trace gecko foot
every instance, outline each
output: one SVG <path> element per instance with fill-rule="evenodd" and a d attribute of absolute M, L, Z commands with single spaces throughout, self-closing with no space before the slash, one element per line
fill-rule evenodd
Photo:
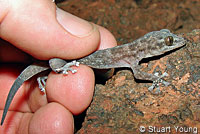
<path fill-rule="evenodd" d="M 54 71 L 58 73 L 61 72 L 64 74 L 68 74 L 68 71 L 72 71 L 70 72 L 75 73 L 78 71 L 70 67 L 73 66 L 77 66 L 78 67 L 80 63 L 74 60 L 74 61 L 67 63 L 62 67 L 55 69 Z"/>
<path fill-rule="evenodd" d="M 156 79 L 158 80 L 153 81 L 152 87 L 151 85 L 148 89 L 151 93 L 156 87 L 156 93 L 159 93 L 160 92 L 160 88 L 159 83 L 161 83 L 165 85 L 166 86 L 168 86 L 170 83 L 167 82 L 162 79 L 164 77 L 169 75 L 165 72 L 164 72 L 160 77 L 158 72 L 157 71 L 154 75 L 160 78 Z"/>
<path fill-rule="evenodd" d="M 40 87 L 41 92 L 45 93 L 46 91 L 45 92 L 46 81 L 48 77 L 46 76 L 42 77 L 38 77 L 37 80 L 37 81 L 39 85 L 39 89 Z"/>

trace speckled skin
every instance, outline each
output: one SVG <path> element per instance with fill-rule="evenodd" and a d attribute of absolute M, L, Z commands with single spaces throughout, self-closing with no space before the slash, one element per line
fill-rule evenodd
<path fill-rule="evenodd" d="M 154 31 L 149 33 L 138 39 L 130 43 L 102 50 L 97 51 L 81 59 L 77 60 L 77 63 L 71 65 L 77 65 L 78 62 L 87 65 L 93 68 L 102 69 L 117 68 L 124 67 L 128 67 L 132 69 L 134 74 L 134 77 L 138 79 L 154 81 L 158 80 L 160 78 L 156 75 L 150 74 L 140 71 L 139 61 L 145 58 L 161 55 L 167 52 L 183 46 L 185 44 L 186 40 L 183 38 L 171 33 L 168 29 L 163 29 L 159 31 Z M 64 60 L 56 58 L 49 60 L 49 65 L 42 62 L 30 65 L 21 73 L 15 81 L 11 88 L 7 98 L 2 118 L 1 125 L 3 125 L 8 109 L 12 101 L 14 96 L 19 88 L 23 83 L 25 81 L 37 74 L 46 70 L 51 69 L 56 72 L 63 72 L 67 73 L 67 71 L 71 71 L 75 73 L 77 71 L 70 68 L 71 64 Z"/>

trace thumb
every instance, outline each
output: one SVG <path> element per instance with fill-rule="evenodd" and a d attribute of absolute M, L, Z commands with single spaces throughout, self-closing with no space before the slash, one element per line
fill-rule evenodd
<path fill-rule="evenodd" d="M 64 11 L 56 7 L 56 5 L 50 0 L 14 0 L 9 0 L 7 1 L 0 1 L 0 7 L 4 6 L 2 13 L 0 16 L 0 37 L 16 46 L 18 48 L 28 53 L 34 57 L 43 60 L 49 59 L 53 57 L 57 57 L 65 59 L 70 59 L 79 58 L 87 55 L 92 52 L 97 48 L 99 44 L 100 38 L 99 32 L 95 25 L 79 18 Z"/>

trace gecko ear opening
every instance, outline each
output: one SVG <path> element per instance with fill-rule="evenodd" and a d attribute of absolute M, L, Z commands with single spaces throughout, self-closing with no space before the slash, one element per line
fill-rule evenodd
<path fill-rule="evenodd" d="M 164 40 L 166 45 L 168 46 L 172 46 L 173 44 L 173 40 L 174 40 L 172 36 L 167 36 Z"/>

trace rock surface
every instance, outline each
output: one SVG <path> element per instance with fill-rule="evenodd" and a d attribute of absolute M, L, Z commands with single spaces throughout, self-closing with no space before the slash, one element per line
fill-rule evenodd
<path fill-rule="evenodd" d="M 97 83 L 93 100 L 87 111 L 84 123 L 81 129 L 77 133 L 114 133 L 118 134 L 131 133 L 135 132 L 139 133 L 140 126 L 144 126 L 147 131 L 152 129 L 147 129 L 150 126 L 157 126 L 155 132 L 162 128 L 171 127 L 170 132 L 176 133 L 175 127 L 193 128 L 192 133 L 197 127 L 200 132 L 200 52 L 200 30 L 195 30 L 190 33 L 188 33 L 184 36 L 191 41 L 186 44 L 186 46 L 159 59 L 142 64 L 144 68 L 144 71 L 151 73 L 156 72 L 166 72 L 170 75 L 164 78 L 166 81 L 172 83 L 166 87 L 164 86 L 160 88 L 161 92 L 160 94 L 153 94 L 148 91 L 148 87 L 152 84 L 150 83 L 135 82 L 132 71 L 123 69 L 118 71 L 112 78 L 107 81 L 105 85 L 98 84 Z M 180 133 L 182 128 L 179 129 Z"/>
<path fill-rule="evenodd" d="M 150 0 L 152 1 L 146 0 L 86 0 L 82 1 L 78 0 L 68 0 L 58 4 L 58 6 L 67 11 L 75 15 L 102 26 L 105 27 L 113 33 L 117 40 L 119 44 L 130 42 L 138 38 L 151 31 L 159 30 L 165 28 L 177 33 L 193 31 L 191 30 L 195 29 L 200 28 L 200 0 L 166 0 L 168 1 L 162 0 Z"/>

